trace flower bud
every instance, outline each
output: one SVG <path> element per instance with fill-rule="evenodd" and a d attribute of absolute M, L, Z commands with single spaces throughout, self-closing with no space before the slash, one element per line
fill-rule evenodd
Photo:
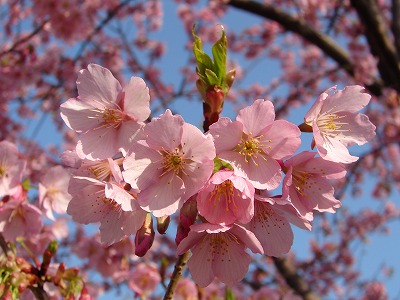
<path fill-rule="evenodd" d="M 135 238 L 135 254 L 140 257 L 144 256 L 151 247 L 153 243 L 155 235 L 155 233 L 153 227 L 153 222 L 152 217 L 150 213 L 147 213 L 145 221 L 143 225 L 137 232 Z"/>
<path fill-rule="evenodd" d="M 158 217 L 156 218 L 157 222 L 157 231 L 161 234 L 165 234 L 167 230 L 170 223 L 170 216 L 164 216 L 162 217 Z"/>

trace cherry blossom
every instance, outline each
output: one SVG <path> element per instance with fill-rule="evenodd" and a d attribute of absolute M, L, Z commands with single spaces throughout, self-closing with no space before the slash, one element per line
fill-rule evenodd
<path fill-rule="evenodd" d="M 148 89 L 143 79 L 136 77 L 132 77 L 127 85 L 122 89 L 121 85 L 108 69 L 95 64 L 89 64 L 87 68 L 80 71 L 77 82 L 78 94 L 78 98 L 71 98 L 61 105 L 61 116 L 68 127 L 81 134 L 80 139 L 77 145 L 77 152 L 80 158 L 97 159 L 101 159 L 112 157 L 119 151 L 126 152 L 142 127 L 142 122 L 146 120 L 150 113 L 149 104 L 150 98 Z"/>
<path fill-rule="evenodd" d="M 335 212 L 335 209 L 341 206 L 341 202 L 334 197 L 334 188 L 328 179 L 340 179 L 344 177 L 346 172 L 342 164 L 325 160 L 320 157 L 315 157 L 316 153 L 305 151 L 295 156 L 284 162 L 284 167 L 286 174 L 283 183 L 283 198 L 290 197 L 290 201 L 303 217 L 304 216 L 310 221 L 312 218 L 312 211 L 315 210 L 323 212 Z"/>
<path fill-rule="evenodd" d="M 283 120 L 274 121 L 275 117 L 274 108 L 272 102 L 258 99 L 251 105 L 239 111 L 236 121 L 232 121 L 227 118 L 220 118 L 218 122 L 210 126 L 210 132 L 214 139 L 216 149 L 218 157 L 232 165 L 237 175 L 247 177 L 254 187 L 260 189 L 273 189 L 279 186 L 282 177 L 280 165 L 276 160 L 287 158 L 295 152 L 300 144 L 300 131 L 295 125 Z"/>
<path fill-rule="evenodd" d="M 138 200 L 141 207 L 159 217 L 172 214 L 178 210 L 186 200 L 200 190 L 209 178 L 213 171 L 215 154 L 215 149 L 211 136 L 205 136 L 194 126 L 185 122 L 181 116 L 177 115 L 173 116 L 170 110 L 168 110 L 158 118 L 153 119 L 144 129 L 145 140 L 141 140 L 132 145 L 131 152 L 126 158 L 123 164 L 124 169 L 123 176 L 126 182 L 139 190 Z"/>
<path fill-rule="evenodd" d="M 366 115 L 358 113 L 357 112 L 369 103 L 371 96 L 363 91 L 365 89 L 361 86 L 355 85 L 353 86 L 348 86 L 343 90 L 338 90 L 330 94 L 336 87 L 331 88 L 322 93 L 314 104 L 305 115 L 305 123 L 312 127 L 315 142 L 318 152 L 324 159 L 336 162 L 350 163 L 358 160 L 358 157 L 349 154 L 347 147 L 355 144 L 362 145 L 366 143 L 374 137 L 376 127 L 371 123 Z"/>
<path fill-rule="evenodd" d="M 71 177 L 68 171 L 61 166 L 56 166 L 49 169 L 43 177 L 39 184 L 39 204 L 44 211 L 46 216 L 51 219 L 55 220 L 53 213 L 53 209 L 56 213 L 61 214 L 66 213 L 67 208 L 68 204 L 71 199 L 71 196 L 68 192 L 68 188 L 70 177 Z"/>
<path fill-rule="evenodd" d="M 267 198 L 256 194 L 255 209 L 255 213 L 253 219 L 248 223 L 243 226 L 252 232 L 253 232 L 262 245 L 264 252 L 264 254 L 272 256 L 280 256 L 289 252 L 293 242 L 293 232 L 290 226 L 289 222 L 294 224 L 301 228 L 311 230 L 311 225 L 309 221 L 299 215 L 293 205 L 281 199 Z"/>
<path fill-rule="evenodd" d="M 188 236 L 182 240 L 177 249 L 177 254 L 180 255 L 191 249 L 192 255 L 188 262 L 189 270 L 195 282 L 202 287 L 206 287 L 216 278 L 227 285 L 231 286 L 241 280 L 247 272 L 251 257 L 244 249 L 248 248 L 254 253 L 263 253 L 262 245 L 252 233 L 241 226 L 236 224 L 228 226 L 219 225 L 207 223 L 192 225 Z"/>
<path fill-rule="evenodd" d="M 247 179 L 234 175 L 234 172 L 230 170 L 222 170 L 215 173 L 206 184 L 198 193 L 197 198 L 197 207 L 200 214 L 210 222 L 216 224 L 228 225 L 237 221 L 244 224 L 250 221 L 254 214 L 254 188 Z"/>
<path fill-rule="evenodd" d="M 159 273 L 155 264 L 147 263 L 138 263 L 132 270 L 131 275 L 129 281 L 129 287 L 135 291 L 143 299 L 147 297 L 154 291 L 161 280 L 161 277 Z"/>
<path fill-rule="evenodd" d="M 11 241 L 15 241 L 16 238 L 21 237 L 28 237 L 39 233 L 42 227 L 41 212 L 37 207 L 33 205 L 28 203 L 25 199 L 20 197 L 16 198 L 12 197 L 10 200 L 0 206 L 0 231 L 4 236 L 6 240 Z"/>
<path fill-rule="evenodd" d="M 67 213 L 77 222 L 85 224 L 100 222 L 100 229 L 102 242 L 111 244 L 120 240 L 126 235 L 135 234 L 138 229 L 142 226 L 146 216 L 146 212 L 141 209 L 134 196 L 114 183 L 100 181 L 90 178 L 76 176 L 71 181 L 69 192 L 72 196 L 67 209 Z"/>
<path fill-rule="evenodd" d="M 0 197 L 7 195 L 13 194 L 13 188 L 17 188 L 20 183 L 26 165 L 26 161 L 19 158 L 19 153 L 17 147 L 13 144 L 7 141 L 1 141 L 0 144 Z"/>

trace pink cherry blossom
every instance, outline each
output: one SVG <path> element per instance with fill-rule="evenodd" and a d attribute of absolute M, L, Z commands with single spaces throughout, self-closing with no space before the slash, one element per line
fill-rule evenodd
<path fill-rule="evenodd" d="M 78 76 L 77 85 L 79 97 L 75 98 L 71 98 L 61 105 L 61 116 L 68 127 L 81 134 L 77 147 L 77 153 L 81 158 L 96 159 L 102 159 L 114 156 L 119 150 L 125 154 L 128 149 L 143 125 L 142 122 L 146 120 L 150 113 L 149 102 L 150 100 L 149 91 L 144 81 L 140 78 L 136 77 L 132 77 L 127 85 L 122 89 L 121 85 L 108 69 L 95 64 L 89 64 L 87 69 L 81 70 Z"/>
<path fill-rule="evenodd" d="M 124 169 L 123 176 L 126 182 L 139 190 L 138 200 L 141 207 L 159 217 L 172 214 L 178 210 L 187 199 L 199 191 L 210 177 L 214 168 L 215 148 L 211 136 L 205 136 L 199 129 L 192 125 L 184 122 L 183 118 L 178 115 L 173 116 L 169 109 L 164 114 L 148 123 L 144 130 L 145 139 L 132 145 L 131 152 L 126 158 L 123 164 Z"/>
<path fill-rule="evenodd" d="M 242 176 L 247 177 L 256 189 L 273 189 L 279 186 L 282 177 L 280 165 L 276 160 L 284 159 L 290 156 L 296 151 L 300 144 L 300 131 L 295 125 L 283 120 L 274 121 L 275 117 L 274 108 L 272 102 L 258 99 L 250 106 L 239 111 L 236 121 L 232 122 L 227 118 L 220 118 L 218 122 L 210 126 L 210 132 L 214 138 L 216 150 L 219 158 L 231 164 L 235 170 L 235 174 Z"/>
<path fill-rule="evenodd" d="M 213 224 L 217 224 L 228 225 L 237 221 L 244 224 L 249 222 L 252 218 L 254 214 L 254 188 L 247 179 L 234 175 L 234 172 L 230 170 L 222 170 L 215 173 L 206 184 L 198 193 L 197 198 L 197 207 L 200 214 Z"/>
<path fill-rule="evenodd" d="M 357 112 L 369 103 L 371 96 L 363 92 L 364 88 L 355 84 L 354 86 L 348 86 L 343 90 L 339 90 L 332 94 L 329 93 L 337 87 L 331 88 L 322 93 L 315 103 L 305 115 L 305 123 L 312 126 L 315 143 L 317 147 L 318 152 L 324 159 L 336 162 L 350 163 L 358 160 L 358 157 L 350 155 L 347 147 L 355 144 L 362 145 L 373 138 L 375 134 L 375 126 L 371 123 L 366 115 L 358 113 Z"/>
<path fill-rule="evenodd" d="M 344 177 L 346 173 L 344 165 L 325 160 L 320 157 L 315 157 L 316 153 L 305 151 L 295 156 L 284 162 L 284 166 L 286 173 L 283 184 L 283 198 L 290 197 L 290 200 L 302 216 L 306 216 L 308 220 L 312 220 L 312 211 L 315 210 L 323 212 L 325 211 L 333 213 L 335 209 L 341 206 L 341 202 L 334 197 L 334 188 L 328 179 L 340 179 Z"/>
<path fill-rule="evenodd" d="M 26 161 L 19 158 L 19 153 L 17 147 L 13 144 L 7 141 L 1 141 L 0 144 L 0 197 L 13 194 L 13 188 L 17 188 L 21 181 L 23 173 L 25 169 Z"/>
<path fill-rule="evenodd" d="M 68 192 L 68 187 L 71 176 L 68 171 L 61 166 L 56 166 L 49 169 L 40 181 L 39 184 L 39 203 L 40 207 L 44 210 L 46 216 L 50 219 L 55 220 L 53 213 L 53 209 L 56 213 L 61 214 L 66 213 L 67 208 L 68 204 L 71 199 L 71 196 Z"/>
<path fill-rule="evenodd" d="M 186 238 L 182 240 L 177 249 L 177 254 L 180 255 L 191 249 L 192 255 L 188 262 L 188 267 L 194 281 L 201 287 L 206 287 L 216 278 L 227 285 L 231 286 L 238 282 L 244 277 L 247 272 L 251 257 L 244 249 L 248 248 L 254 253 L 263 253 L 262 246 L 253 233 L 247 230 L 243 227 L 235 224 L 228 226 L 206 223 L 201 224 L 196 224 L 191 226 L 191 230 Z"/>
<path fill-rule="evenodd" d="M 74 221 L 85 224 L 100 222 L 101 241 L 110 244 L 120 241 L 126 235 L 135 234 L 138 229 L 142 226 L 146 216 L 146 212 L 142 210 L 133 195 L 119 186 L 115 183 L 99 181 L 91 178 L 81 177 L 76 177 L 70 180 L 69 192 L 72 196 L 67 209 L 67 213 L 71 215 Z"/>
<path fill-rule="evenodd" d="M 78 155 L 75 151 L 66 151 L 60 156 L 64 164 L 74 169 L 71 173 L 75 176 L 88 177 L 93 178 L 100 181 L 115 181 L 119 183 L 123 181 L 121 170 L 122 163 L 123 157 L 113 159 L 111 158 L 91 160 L 85 159 L 80 159 Z"/>
<path fill-rule="evenodd" d="M 198 300 L 198 292 L 195 284 L 191 279 L 187 278 L 182 278 L 178 283 L 176 287 L 175 292 L 173 296 L 173 300 Z"/>
<path fill-rule="evenodd" d="M 12 198 L 5 203 L 3 201 L 0 207 L 0 232 L 4 235 L 5 239 L 11 242 L 15 241 L 16 237 L 28 237 L 39 233 L 42 227 L 41 215 L 41 211 L 36 207 L 30 204 L 23 198 Z"/>
<path fill-rule="evenodd" d="M 280 199 L 268 198 L 256 195 L 255 208 L 255 213 L 253 219 L 248 223 L 243 226 L 252 232 L 253 232 L 262 245 L 265 255 L 274 256 L 278 257 L 289 252 L 293 242 L 293 232 L 289 223 L 290 222 L 304 229 L 311 229 L 311 225 L 309 221 L 299 215 L 294 207 L 289 203 Z"/>
<path fill-rule="evenodd" d="M 129 287 L 135 291 L 142 299 L 148 298 L 149 294 L 150 294 L 155 290 L 157 286 L 161 281 L 161 277 L 157 268 L 156 264 L 146 263 L 140 263 L 132 268 L 132 270 L 129 282 Z"/>

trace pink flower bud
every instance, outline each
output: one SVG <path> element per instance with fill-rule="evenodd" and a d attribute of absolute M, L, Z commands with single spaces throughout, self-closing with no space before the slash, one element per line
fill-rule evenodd
<path fill-rule="evenodd" d="M 144 256 L 151 247 L 153 243 L 155 235 L 155 233 L 153 227 L 153 222 L 152 217 L 150 213 L 146 214 L 146 219 L 143 225 L 137 232 L 135 238 L 135 254 L 140 257 Z"/>

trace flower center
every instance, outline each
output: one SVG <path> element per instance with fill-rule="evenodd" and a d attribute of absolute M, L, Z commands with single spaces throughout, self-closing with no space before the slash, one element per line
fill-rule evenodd
<path fill-rule="evenodd" d="M 229 180 L 227 180 L 222 183 L 218 185 L 216 185 L 210 195 L 209 202 L 215 201 L 214 202 L 213 206 L 216 207 L 221 201 L 221 200 L 225 202 L 225 209 L 227 212 L 230 210 L 230 206 L 233 205 L 233 209 L 237 209 L 238 208 L 235 202 L 234 191 L 234 187 L 233 183 Z"/>
<path fill-rule="evenodd" d="M 183 174 L 187 175 L 184 171 L 185 165 L 185 161 L 183 158 L 184 153 L 178 148 L 176 148 L 172 151 L 163 149 L 159 152 L 163 155 L 162 164 L 163 174 L 162 172 L 161 176 L 171 171 L 178 175 L 178 176 Z"/>
<path fill-rule="evenodd" d="M 313 185 L 317 183 L 316 181 L 311 180 L 313 176 L 313 175 L 307 172 L 303 171 L 297 171 L 292 173 L 292 175 L 294 186 L 297 191 L 300 195 L 305 196 L 305 192 L 309 189 L 311 189 Z"/>
<path fill-rule="evenodd" d="M 323 113 L 324 114 L 319 115 L 316 122 L 319 129 L 328 136 L 333 138 L 338 136 L 339 135 L 343 132 L 352 131 L 349 129 L 344 127 L 350 123 L 342 122 L 341 119 L 345 117 L 343 114 L 343 116 L 333 113 L 330 112 L 337 107 L 334 106 L 333 108 L 328 111 Z"/>
<path fill-rule="evenodd" d="M 105 108 L 102 113 L 102 119 L 104 123 L 110 127 L 116 128 L 123 122 L 124 118 L 124 116 L 120 110 L 113 109 L 109 108 Z"/>
<path fill-rule="evenodd" d="M 5 168 L 4 167 L 0 167 L 0 177 L 2 177 L 6 172 Z"/>
<path fill-rule="evenodd" d="M 240 243 L 237 237 L 233 234 L 229 232 L 222 232 L 224 233 L 219 233 L 211 234 L 207 235 L 207 243 L 206 243 L 209 249 L 209 251 L 212 257 L 211 260 L 214 261 L 216 255 L 217 257 L 218 255 L 218 259 L 222 261 L 226 260 L 230 262 L 233 258 L 231 257 L 229 249 L 230 249 L 229 243 L 233 242 L 239 244 L 241 244 Z"/>
<path fill-rule="evenodd" d="M 259 158 L 259 156 L 266 160 L 266 155 L 263 149 L 265 145 L 261 143 L 261 138 L 263 137 L 262 135 L 257 137 L 252 137 L 252 133 L 249 133 L 249 135 L 245 134 L 243 134 L 241 138 L 240 143 L 238 143 L 234 150 L 235 151 L 244 156 L 245 160 L 247 163 L 251 160 L 257 167 L 258 165 L 259 164 L 255 161 Z M 267 148 L 271 148 L 271 146 L 267 146 Z M 270 143 L 273 140 L 269 140 Z"/>

